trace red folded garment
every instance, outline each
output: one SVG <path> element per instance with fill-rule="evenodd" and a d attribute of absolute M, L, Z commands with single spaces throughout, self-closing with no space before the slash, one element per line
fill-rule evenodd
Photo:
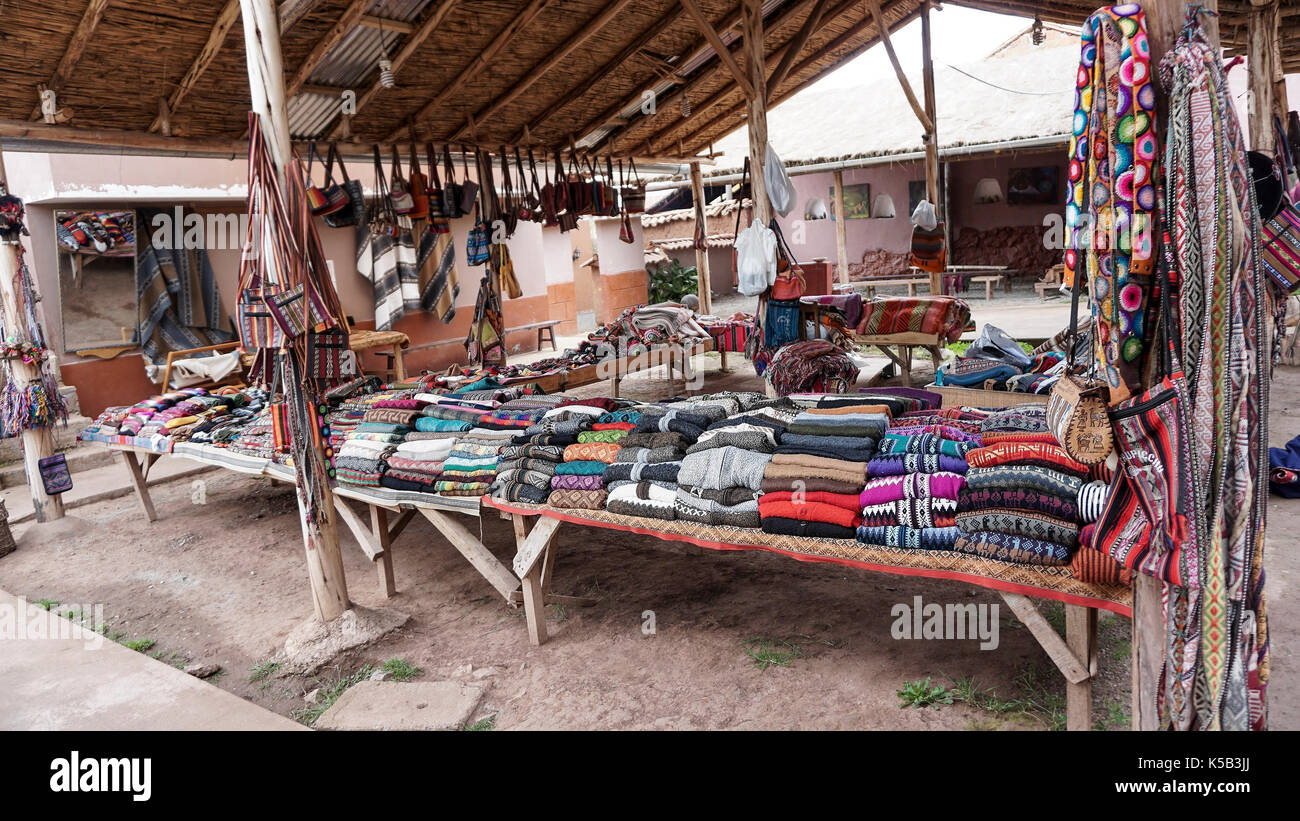
<path fill-rule="evenodd" d="M 981 438 L 985 446 L 1008 442 L 1058 444 L 1056 437 L 1051 432 L 1040 432 L 1036 433 L 1026 432 L 985 432 Z"/>
<path fill-rule="evenodd" d="M 1070 457 L 1059 444 L 1011 442 L 1002 442 L 968 451 L 966 455 L 966 461 L 971 468 L 985 468 L 1031 461 L 1053 465 L 1065 472 L 1080 476 L 1088 476 L 1089 468 Z"/>
<path fill-rule="evenodd" d="M 844 527 L 856 528 L 861 522 L 861 513 L 830 504 L 813 502 L 795 503 L 787 501 L 777 501 L 765 502 L 769 495 L 759 497 L 759 512 L 761 518 L 784 518 L 805 521 L 830 523 Z"/>
<path fill-rule="evenodd" d="M 805 502 L 831 505 L 855 512 L 860 512 L 861 508 L 860 497 L 858 493 L 837 493 L 822 491 L 800 493 L 799 498 Z M 793 502 L 797 494 L 789 491 L 766 493 L 760 497 L 760 504 L 765 502 L 769 504 L 780 502 Z"/>
<path fill-rule="evenodd" d="M 611 422 L 609 423 L 594 423 L 592 427 L 592 431 L 615 430 L 630 430 L 636 427 L 636 424 L 631 422 Z"/>
<path fill-rule="evenodd" d="M 617 409 L 619 404 L 616 400 L 609 398 L 595 397 L 597 398 L 577 399 L 573 399 L 562 403 L 558 407 L 574 405 L 582 405 L 601 408 L 611 412 Z"/>

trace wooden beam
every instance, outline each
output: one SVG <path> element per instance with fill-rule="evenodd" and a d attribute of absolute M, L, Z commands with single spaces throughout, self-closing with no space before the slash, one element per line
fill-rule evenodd
<path fill-rule="evenodd" d="M 656 74 L 653 78 L 640 84 L 635 94 L 617 101 L 589 120 L 575 132 L 585 136 L 610 118 L 619 114 L 630 106 L 642 100 L 647 92 L 653 93 L 655 87 L 663 80 Z M 708 47 L 708 43 L 702 40 L 694 47 L 686 51 L 690 56 L 684 59 L 684 64 L 693 61 L 704 48 Z M 740 20 L 740 13 L 738 9 L 727 18 L 728 23 L 727 28 L 733 27 Z M 701 69 L 701 78 L 706 71 L 712 76 L 714 69 Z M 631 57 L 629 53 L 617 66 Z M 719 61 L 716 70 L 724 70 Z M 669 22 L 675 21 L 678 16 L 674 14 Z M 656 100 L 656 110 L 660 101 Z M 667 104 L 666 99 L 662 103 Z"/>
<path fill-rule="evenodd" d="M 102 18 L 110 0 L 89 0 L 82 16 L 68 43 L 64 48 L 63 55 L 46 87 L 59 94 L 74 71 Z M 33 109 L 29 119 L 37 120 L 42 117 L 39 101 Z"/>
<path fill-rule="evenodd" d="M 735 87 L 729 85 L 718 90 L 708 98 L 694 106 L 694 114 L 691 120 L 681 120 L 674 122 L 645 140 L 640 150 L 648 150 L 650 146 L 662 144 L 669 141 L 670 136 L 687 127 L 687 135 L 697 132 L 699 122 L 706 122 L 711 125 L 715 120 L 702 120 L 698 115 L 720 103 L 736 92 Z M 822 25 L 829 24 L 841 16 L 858 8 L 858 0 L 846 0 L 826 14 Z M 819 54 L 834 47 L 839 47 L 849 40 L 850 36 L 840 36 L 818 49 Z M 818 54 L 802 61 L 787 73 L 787 78 L 797 74 L 816 59 Z M 743 101 L 730 109 L 738 119 L 743 117 L 744 105 Z M 776 66 L 785 58 L 784 53 L 772 55 L 768 65 Z M 769 84 L 767 89 L 769 96 L 769 104 L 774 106 L 776 98 L 771 95 L 776 91 L 775 87 Z M 859 23 L 848 31 L 858 32 L 870 25 L 869 21 Z M 696 123 L 696 127 L 691 127 L 692 123 Z"/>
<path fill-rule="evenodd" d="M 660 34 L 680 16 L 679 8 L 674 4 L 650 26 L 645 29 L 616 55 L 589 74 L 569 92 L 549 105 L 544 111 L 535 117 L 513 137 L 512 142 L 519 143 L 541 126 L 557 112 L 570 104 L 591 93 L 592 87 L 601 80 L 608 77 L 648 43 Z M 616 119 L 617 113 L 607 118 L 606 123 Z"/>
<path fill-rule="evenodd" d="M 372 4 L 373 0 L 353 0 L 331 28 L 313 47 L 300 64 L 296 72 L 287 85 L 286 94 L 290 98 L 296 95 L 322 61 L 326 58 L 331 50 L 356 28 L 363 13 Z"/>
<path fill-rule="evenodd" d="M 412 33 L 415 29 L 415 24 L 411 22 L 384 18 L 364 13 L 358 22 L 360 26 L 382 30 L 384 32 L 394 32 L 405 35 Z"/>
<path fill-rule="evenodd" d="M 747 97 L 747 119 L 753 207 L 753 218 L 761 225 L 767 226 L 773 215 L 764 172 L 767 137 L 767 110 L 766 73 L 764 57 L 764 22 L 762 12 L 762 0 L 744 0 L 742 12 L 743 38 L 746 66 L 752 91 Z"/>
<path fill-rule="evenodd" d="M 699 312 L 704 315 L 711 315 L 711 281 L 709 257 L 709 249 L 706 242 L 706 249 L 695 248 L 697 275 L 697 293 L 699 300 Z M 695 208 L 695 217 L 700 235 L 707 237 L 708 233 L 707 216 L 705 212 L 705 194 L 700 163 L 693 161 L 690 165 L 691 184 Z"/>
<path fill-rule="evenodd" d="M 825 13 L 828 0 L 817 0 L 816 4 L 810 11 L 803 24 L 794 37 L 787 45 L 780 62 L 768 77 L 767 84 L 767 89 L 774 89 L 782 83 L 810 36 L 820 27 L 822 17 Z"/>
<path fill-rule="evenodd" d="M 211 29 L 205 44 L 176 89 L 172 93 L 167 102 L 167 107 L 170 112 L 176 112 L 181 103 L 195 86 L 221 50 L 230 30 L 239 19 L 240 9 L 239 0 L 228 0 Z M 155 119 L 148 131 L 155 132 L 161 128 L 161 119 Z"/>
<path fill-rule="evenodd" d="M 1092 703 L 1092 679 L 1097 673 L 1097 636 L 1098 612 L 1096 608 L 1065 604 L 1066 628 L 1066 644 L 1073 655 L 1085 663 L 1090 677 L 1078 682 L 1066 682 L 1066 728 L 1070 731 L 1087 731 L 1092 729 L 1091 711 Z"/>
<path fill-rule="evenodd" d="M 836 253 L 836 260 L 837 276 L 840 283 L 845 284 L 850 283 L 847 250 L 847 218 L 844 204 L 843 187 L 843 170 L 836 170 L 833 174 L 833 198 L 835 211 Z"/>
<path fill-rule="evenodd" d="M 457 0 L 441 0 L 425 18 L 418 28 L 402 45 L 398 52 L 391 57 L 392 69 L 395 75 L 399 73 L 403 66 L 422 46 L 456 5 Z M 378 96 L 384 88 L 377 78 L 368 90 L 357 99 L 353 116 Z M 331 138 L 338 139 L 342 137 L 345 129 L 344 123 L 340 122 L 331 133 Z"/>
<path fill-rule="evenodd" d="M 895 52 L 889 34 L 889 27 L 881 10 L 878 0 L 865 0 L 876 23 L 878 31 L 888 57 L 906 97 L 926 133 L 934 131 L 934 125 L 914 93 Z"/>
<path fill-rule="evenodd" d="M 286 33 L 319 7 L 324 4 L 327 0 L 284 0 L 279 6 L 278 13 L 280 36 Z"/>
<path fill-rule="evenodd" d="M 1091 676 L 1086 658 L 1080 659 L 1070 648 L 1065 641 L 1046 620 L 1028 597 L 1018 593 L 1000 592 L 1000 595 L 1019 620 L 1024 624 L 1068 682 L 1076 684 L 1088 680 Z"/>
<path fill-rule="evenodd" d="M 515 590 L 519 588 L 519 581 L 507 566 L 502 563 L 472 534 L 458 521 L 441 512 L 427 508 L 420 508 L 420 512 L 470 563 L 508 601 Z"/>
<path fill-rule="evenodd" d="M 528 534 L 522 543 L 517 544 L 517 551 L 512 564 L 512 569 L 518 578 L 523 579 L 527 576 L 550 543 L 561 524 L 561 520 L 548 517 L 541 517 Z"/>
<path fill-rule="evenodd" d="M 587 22 L 571 37 L 526 71 L 513 86 L 473 114 L 474 121 L 481 124 L 520 96 L 553 70 L 589 39 L 607 25 L 630 5 L 633 0 L 611 0 L 599 14 Z M 464 136 L 467 129 L 463 126 L 452 135 L 451 140 L 457 140 Z"/>
<path fill-rule="evenodd" d="M 812 67 L 819 70 L 792 86 L 788 87 L 769 99 L 769 107 L 775 107 L 838 68 L 851 59 L 861 54 L 879 42 L 878 37 L 864 43 L 847 53 L 839 63 L 818 67 L 819 55 L 811 55 L 796 66 L 790 73 L 791 77 L 799 75 Z M 703 148 L 714 141 L 714 137 L 704 136 L 691 140 L 693 135 L 707 135 L 721 121 L 743 115 L 746 104 L 741 103 L 701 125 L 692 128 L 682 140 L 686 146 L 693 145 Z M 867 28 L 874 25 L 868 17 L 844 32 L 833 40 L 819 48 L 820 53 L 832 51 L 845 45 Z M 897 22 L 900 27 L 920 13 L 919 5 Z"/>
<path fill-rule="evenodd" d="M 445 102 L 459 93 L 465 84 L 491 63 L 509 43 L 549 5 L 550 0 L 530 0 L 529 4 L 501 29 L 489 44 L 458 74 L 456 78 L 444 86 L 413 115 L 403 118 L 405 123 L 413 120 L 417 123 L 429 117 Z M 398 139 L 407 130 L 404 124 L 393 131 L 389 136 L 390 141 Z"/>
<path fill-rule="evenodd" d="M 940 190 L 936 106 L 930 22 L 931 0 L 922 0 L 921 10 L 922 59 L 923 92 L 926 116 L 930 125 L 923 137 L 926 157 L 925 166 L 927 197 L 934 206 L 939 218 L 946 223 L 947 217 Z M 943 295 L 943 273 L 932 270 L 929 274 L 931 296 Z"/>
<path fill-rule="evenodd" d="M 758 92 L 751 77 L 747 77 L 736 62 L 727 46 L 694 0 L 679 0 L 682 6 L 695 21 L 698 28 L 713 48 L 715 53 L 726 67 L 747 98 L 754 99 Z"/>
<path fill-rule="evenodd" d="M 1265 0 L 1252 4 L 1247 16 L 1246 44 L 1248 85 L 1248 119 L 1249 141 L 1251 149 L 1275 158 L 1276 152 L 1274 130 L 1275 102 L 1274 98 L 1276 70 L 1274 63 L 1274 53 L 1279 21 L 1277 0 Z"/>

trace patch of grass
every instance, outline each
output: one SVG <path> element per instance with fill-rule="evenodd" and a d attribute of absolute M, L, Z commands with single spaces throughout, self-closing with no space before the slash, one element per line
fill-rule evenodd
<path fill-rule="evenodd" d="M 1103 706 L 1105 715 L 1094 724 L 1094 730 L 1103 731 L 1115 729 L 1126 729 L 1130 724 L 1130 717 L 1122 702 L 1116 699 L 1109 699 Z"/>
<path fill-rule="evenodd" d="M 955 701 L 953 695 L 949 689 L 941 685 L 931 685 L 931 677 L 927 677 L 922 681 L 907 681 L 897 692 L 900 702 L 900 709 L 905 709 L 909 707 L 922 708 L 930 706 L 937 710 L 942 704 L 951 704 Z"/>
<path fill-rule="evenodd" d="M 38 607 L 39 607 L 48 612 L 54 607 L 60 604 L 57 600 L 43 598 L 31 603 Z"/>
<path fill-rule="evenodd" d="M 551 610 L 551 620 L 558 622 L 563 622 L 567 620 L 569 613 L 568 609 L 564 604 L 554 603 L 549 606 Z"/>
<path fill-rule="evenodd" d="M 70 621 L 79 622 L 82 620 L 82 614 L 80 610 L 76 608 L 70 608 L 57 612 L 56 614 Z"/>
<path fill-rule="evenodd" d="M 999 697 L 993 689 L 981 687 L 970 676 L 955 679 L 950 677 L 954 701 L 968 704 L 997 716 L 1028 718 L 1040 721 L 1052 730 L 1062 730 L 1065 726 L 1064 696 L 1048 688 L 1049 676 L 1043 674 L 1036 665 L 1032 664 L 1017 676 L 1016 683 L 1018 692 L 1016 698 L 1006 699 Z"/>
<path fill-rule="evenodd" d="M 1064 605 L 1059 602 L 1050 601 L 1044 602 L 1040 605 L 1040 610 L 1043 616 L 1058 634 L 1064 635 L 1066 628 L 1066 623 Z"/>
<path fill-rule="evenodd" d="M 280 662 L 269 660 L 264 660 L 253 665 L 250 669 L 249 682 L 254 683 L 265 679 L 281 669 L 282 665 Z"/>
<path fill-rule="evenodd" d="M 391 679 L 401 682 L 406 682 L 423 674 L 423 668 L 411 664 L 402 658 L 392 658 L 383 662 L 380 669 L 389 674 Z"/>
<path fill-rule="evenodd" d="M 327 683 L 321 683 L 321 691 L 317 703 L 307 705 L 294 711 L 290 715 L 294 719 L 308 726 L 312 726 L 317 719 L 336 702 L 339 697 L 348 689 L 355 684 L 368 678 L 374 673 L 376 668 L 372 665 L 366 665 L 350 675 Z"/>
<path fill-rule="evenodd" d="M 463 728 L 467 732 L 491 731 L 496 728 L 496 715 L 491 715 Z"/>
<path fill-rule="evenodd" d="M 770 667 L 787 667 L 795 659 L 801 657 L 801 650 L 798 644 L 789 641 L 763 637 L 756 637 L 741 641 L 745 653 L 759 669 L 764 671 Z"/>
<path fill-rule="evenodd" d="M 156 646 L 157 642 L 150 638 L 138 638 L 118 642 L 129 649 L 139 652 L 146 652 Z"/>

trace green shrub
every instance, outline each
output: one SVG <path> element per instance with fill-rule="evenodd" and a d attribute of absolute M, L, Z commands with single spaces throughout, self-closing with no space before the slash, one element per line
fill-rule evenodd
<path fill-rule="evenodd" d="M 686 267 L 676 260 L 672 260 L 666 263 L 652 263 L 647 267 L 648 279 L 648 294 L 651 304 L 670 301 L 680 301 L 684 295 L 697 293 L 697 270 L 695 266 Z"/>

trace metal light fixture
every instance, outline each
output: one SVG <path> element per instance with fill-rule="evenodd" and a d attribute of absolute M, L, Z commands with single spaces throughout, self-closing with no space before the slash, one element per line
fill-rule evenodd
<path fill-rule="evenodd" d="M 1037 15 L 1035 15 L 1031 32 L 1031 42 L 1036 46 L 1042 45 L 1045 41 L 1045 34 L 1042 19 Z"/>
<path fill-rule="evenodd" d="M 385 89 L 390 89 L 395 88 L 396 84 L 392 63 L 388 56 L 385 45 L 383 26 L 381 19 L 379 27 L 380 48 L 381 54 L 378 64 L 380 85 Z"/>

